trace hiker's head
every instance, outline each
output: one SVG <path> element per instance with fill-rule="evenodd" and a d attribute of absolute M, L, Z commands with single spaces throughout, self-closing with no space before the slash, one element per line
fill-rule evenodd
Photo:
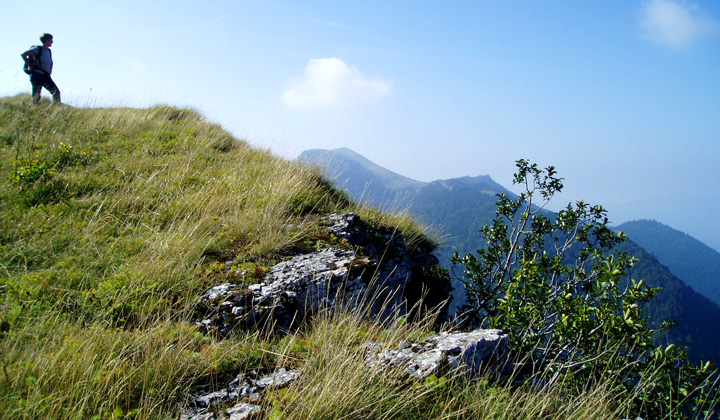
<path fill-rule="evenodd" d="M 43 33 L 40 38 L 40 40 L 43 44 L 47 46 L 48 43 L 52 43 L 53 39 L 53 35 L 48 33 Z"/>

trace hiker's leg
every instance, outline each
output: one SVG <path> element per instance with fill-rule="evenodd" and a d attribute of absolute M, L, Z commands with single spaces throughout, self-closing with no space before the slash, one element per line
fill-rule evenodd
<path fill-rule="evenodd" d="M 43 81 L 41 76 L 36 73 L 31 74 L 32 94 L 32 103 L 35 104 L 39 103 L 41 95 L 41 90 L 43 85 Z"/>
<path fill-rule="evenodd" d="M 45 83 L 43 86 L 51 93 L 53 98 L 53 102 L 58 104 L 61 103 L 61 97 L 59 88 L 57 86 L 51 78 L 51 77 L 47 76 Z"/>

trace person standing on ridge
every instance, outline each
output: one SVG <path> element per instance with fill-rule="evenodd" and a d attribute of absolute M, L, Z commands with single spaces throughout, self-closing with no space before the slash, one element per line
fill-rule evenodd
<path fill-rule="evenodd" d="M 40 38 L 42 45 L 34 47 L 22 53 L 21 55 L 26 64 L 32 67 L 32 71 L 30 75 L 30 79 L 32 86 L 32 103 L 35 104 L 39 103 L 41 95 L 41 90 L 44 86 L 52 95 L 54 104 L 61 104 L 61 97 L 59 89 L 51 77 L 53 66 L 52 54 L 50 48 L 53 43 L 53 36 L 48 33 L 43 33 Z M 32 65 L 30 61 L 32 57 Z"/>

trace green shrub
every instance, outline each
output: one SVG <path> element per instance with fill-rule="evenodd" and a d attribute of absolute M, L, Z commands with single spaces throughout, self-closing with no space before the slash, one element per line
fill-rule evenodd
<path fill-rule="evenodd" d="M 524 191 L 514 200 L 500 193 L 495 220 L 481 231 L 488 245 L 477 254 L 455 255 L 452 262 L 463 266 L 469 301 L 467 320 L 470 324 L 504 330 L 509 333 L 511 349 L 529 373 L 543 372 L 541 380 L 550 386 L 561 380 L 571 384 L 605 383 L 629 396 L 638 415 L 649 418 L 668 416 L 681 418 L 718 401 L 718 390 L 709 386 L 715 370 L 709 364 L 700 368 L 687 363 L 686 356 L 681 350 L 664 351 L 653 344 L 654 331 L 649 328 L 641 309 L 659 289 L 647 289 L 642 281 L 627 280 L 626 276 L 635 261 L 623 253 L 611 254 L 624 237 L 609 229 L 605 209 L 579 201 L 552 215 L 543 211 L 549 200 L 564 187 L 553 166 L 543 170 L 525 160 L 520 160 L 513 183 L 523 185 Z"/>

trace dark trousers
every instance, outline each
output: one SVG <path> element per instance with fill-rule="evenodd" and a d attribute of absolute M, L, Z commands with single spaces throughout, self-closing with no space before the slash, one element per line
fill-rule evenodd
<path fill-rule="evenodd" d="M 37 104 L 40 100 L 41 94 L 41 90 L 43 87 L 51 93 L 55 103 L 61 103 L 61 97 L 59 89 L 49 75 L 41 72 L 36 71 L 32 73 L 30 78 L 32 86 L 32 100 L 33 104 Z"/>

